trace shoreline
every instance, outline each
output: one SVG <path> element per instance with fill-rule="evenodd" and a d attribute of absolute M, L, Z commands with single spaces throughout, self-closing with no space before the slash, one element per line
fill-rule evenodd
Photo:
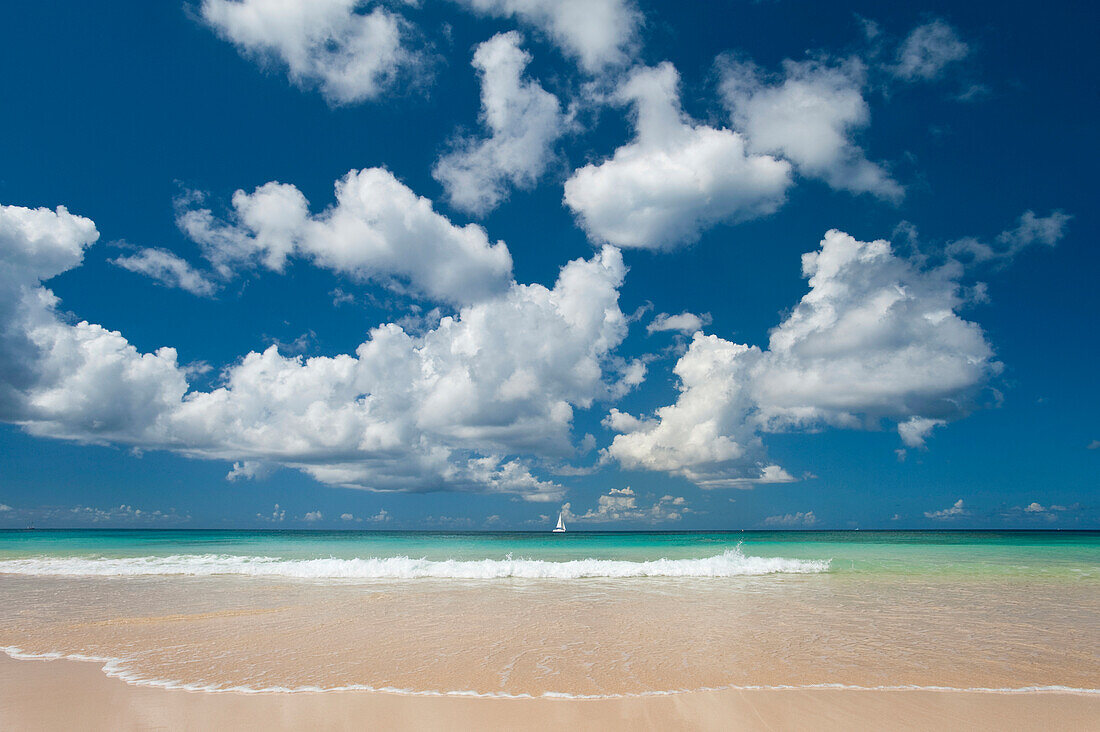
<path fill-rule="evenodd" d="M 353 693 L 377 694 L 420 698 L 451 698 L 497 700 L 529 700 L 546 699 L 572 701 L 605 701 L 649 698 L 719 692 L 822 691 L 881 692 L 928 692 L 960 694 L 1026 695 L 1031 694 L 1061 694 L 1100 697 L 1100 688 L 1080 688 L 1061 685 L 1037 685 L 1018 687 L 957 687 L 913 684 L 869 686 L 838 683 L 828 683 L 797 685 L 731 685 L 690 689 L 655 690 L 646 692 L 586 695 L 552 691 L 537 695 L 528 693 L 480 692 L 473 690 L 426 690 L 358 685 L 325 688 L 312 686 L 288 688 L 284 687 L 256 688 L 245 686 L 204 686 L 169 680 L 140 677 L 124 669 L 125 659 L 55 652 L 29 653 L 15 646 L 0 646 L 0 653 L 10 661 L 65 661 L 100 665 L 100 671 L 105 678 L 121 681 L 129 686 L 207 694 L 278 695 Z"/>
<path fill-rule="evenodd" d="M 814 728 L 820 730 L 882 729 L 1047 729 L 1100 730 L 1100 694 L 1051 690 L 1035 691 L 973 691 L 969 690 L 813 688 L 732 689 L 593 699 L 554 697 L 503 698 L 354 691 L 299 691 L 294 693 L 225 691 L 214 693 L 133 684 L 105 674 L 102 662 L 65 659 L 17 659 L 0 654 L 0 727 L 16 729 L 193 729 L 259 727 L 274 729 L 348 729 L 372 726 L 389 729 L 450 730 L 457 728 L 541 730 L 569 725 L 585 729 L 667 729 L 674 726 L 705 730 Z"/>

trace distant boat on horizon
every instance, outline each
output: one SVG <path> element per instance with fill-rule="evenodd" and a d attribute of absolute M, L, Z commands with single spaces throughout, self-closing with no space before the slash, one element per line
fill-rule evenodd
<path fill-rule="evenodd" d="M 559 515 L 556 527 L 552 530 L 554 534 L 555 533 L 559 533 L 566 532 L 563 517 L 563 513 L 559 511 Z"/>

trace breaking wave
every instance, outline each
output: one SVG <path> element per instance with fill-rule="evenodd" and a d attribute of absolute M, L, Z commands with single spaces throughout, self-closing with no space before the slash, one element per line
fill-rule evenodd
<path fill-rule="evenodd" d="M 243 556 L 219 554 L 152 556 L 127 558 L 41 557 L 0 561 L 0 574 L 75 576 L 148 576 L 171 575 L 202 576 L 226 575 L 312 579 L 502 579 L 506 578 L 545 579 L 672 577 L 718 578 L 775 574 L 808 574 L 824 572 L 829 570 L 830 560 L 807 560 L 745 556 L 739 548 L 706 558 L 635 561 L 596 559 L 553 561 L 526 559 L 433 560 L 403 556 L 379 558 L 324 558 L 296 560 L 262 556 Z"/>

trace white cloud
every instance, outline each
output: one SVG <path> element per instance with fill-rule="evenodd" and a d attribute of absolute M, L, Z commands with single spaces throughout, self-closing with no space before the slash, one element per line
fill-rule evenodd
<path fill-rule="evenodd" d="M 513 17 L 536 28 L 548 37 L 568 55 L 577 59 L 583 69 L 592 73 L 627 62 L 637 43 L 636 34 L 643 19 L 630 0 L 456 0 L 477 13 L 500 17 Z"/>
<path fill-rule="evenodd" d="M 750 419 L 754 407 L 748 385 L 749 365 L 761 357 L 758 349 L 733 343 L 699 332 L 674 368 L 679 384 L 680 393 L 675 403 L 658 409 L 653 418 L 640 419 L 615 410 L 607 424 L 620 432 L 603 454 L 618 461 L 625 468 L 666 472 L 684 477 L 704 487 L 728 486 L 731 479 L 743 478 L 756 467 L 762 452 L 762 444 Z"/>
<path fill-rule="evenodd" d="M 376 514 L 367 518 L 367 521 L 375 523 L 385 523 L 392 520 L 392 516 L 383 508 Z"/>
<path fill-rule="evenodd" d="M 1100 440 L 1092 440 L 1087 447 L 1087 449 L 1092 450 L 1100 449 Z"/>
<path fill-rule="evenodd" d="M 579 515 L 572 512 L 570 503 L 563 504 L 562 512 L 566 520 L 571 523 L 576 522 L 582 523 L 589 522 L 599 523 L 619 521 L 643 521 L 652 523 L 674 521 L 680 520 L 684 513 L 691 513 L 684 498 L 670 495 L 665 495 L 648 507 L 638 506 L 636 493 L 629 487 L 621 489 L 612 489 L 605 495 L 600 496 L 595 507 Z"/>
<path fill-rule="evenodd" d="M 354 515 L 350 513 L 343 513 L 340 517 L 342 521 L 349 522 L 356 520 Z"/>
<path fill-rule="evenodd" d="M 280 507 L 279 503 L 275 503 L 271 515 L 266 515 L 259 513 L 256 514 L 257 519 L 277 523 L 285 520 L 286 513 L 286 509 Z"/>
<path fill-rule="evenodd" d="M 906 421 L 898 424 L 899 435 L 906 447 L 915 448 L 924 447 L 926 439 L 934 428 L 946 424 L 946 420 L 938 419 L 931 419 L 919 417 L 913 417 Z"/>
<path fill-rule="evenodd" d="M 937 520 L 953 520 L 970 514 L 969 510 L 965 509 L 963 500 L 959 499 L 951 506 L 947 508 L 939 510 L 926 512 L 924 514 L 926 518 Z"/>
<path fill-rule="evenodd" d="M 923 80 L 927 81 L 938 77 L 947 65 L 965 58 L 969 52 L 969 46 L 960 39 L 956 31 L 948 24 L 941 20 L 937 19 L 916 27 L 902 43 L 897 52 L 897 64 L 891 69 L 896 76 L 907 81 Z"/>
<path fill-rule="evenodd" d="M 457 141 L 453 150 L 438 160 L 432 174 L 443 185 L 450 203 L 460 209 L 479 215 L 487 214 L 507 197 L 510 185 L 525 189 L 532 188 L 554 156 L 553 145 L 568 127 L 569 121 L 562 111 L 558 99 L 532 80 L 524 78 L 524 71 L 532 57 L 519 48 L 522 38 L 516 31 L 497 35 L 478 46 L 472 61 L 481 79 L 481 120 L 490 135 L 483 138 L 468 137 Z"/>
<path fill-rule="evenodd" d="M 756 484 L 778 484 L 795 482 L 798 480 L 782 467 L 776 464 L 762 465 L 758 476 L 753 478 L 733 479 L 729 481 L 730 485 L 736 486 L 741 485 L 750 486 Z"/>
<path fill-rule="evenodd" d="M 723 57 L 717 62 L 721 77 L 720 93 L 737 130 L 745 135 L 751 152 L 779 155 L 794 163 L 802 175 L 822 179 L 831 187 L 856 193 L 870 193 L 886 200 L 899 201 L 905 192 L 881 165 L 870 161 L 854 139 L 856 134 L 870 124 L 870 111 L 861 91 L 866 79 L 862 62 L 853 58 L 834 65 L 813 61 L 803 62 L 785 61 L 783 76 L 773 79 L 764 77 L 755 65 Z"/>
<path fill-rule="evenodd" d="M 182 231 L 204 248 L 205 255 L 225 278 L 231 276 L 235 267 L 252 265 L 257 261 L 270 270 L 283 271 L 290 256 L 307 257 L 319 266 L 357 278 L 393 285 L 405 280 L 413 290 L 434 299 L 461 304 L 480 300 L 506 290 L 511 275 L 512 259 L 504 242 L 491 243 L 484 229 L 472 223 L 460 228 L 434 210 L 430 200 L 418 196 L 382 167 L 351 171 L 336 184 L 336 204 L 318 214 L 311 214 L 305 197 L 295 186 L 271 181 L 249 194 L 239 189 L 233 196 L 233 217 L 228 223 L 217 220 L 209 209 L 184 207 L 177 218 Z"/>
<path fill-rule="evenodd" d="M 42 506 L 31 508 L 14 509 L 9 506 L 0 505 L 0 513 L 9 513 L 8 520 L 61 528 L 86 525 L 121 525 L 138 526 L 180 524 L 191 520 L 190 514 L 179 514 L 175 508 L 164 511 L 159 509 L 151 510 L 139 508 L 128 503 L 104 509 L 92 506 L 77 505 L 71 507 L 61 506 Z"/>
<path fill-rule="evenodd" d="M 145 248 L 134 254 L 115 258 L 112 263 L 130 271 L 147 276 L 169 287 L 178 288 L 199 296 L 211 296 L 217 291 L 217 285 L 200 271 L 194 268 L 186 261 L 168 250 L 157 248 Z"/>
<path fill-rule="evenodd" d="M 946 248 L 947 254 L 968 264 L 980 264 L 985 263 L 1006 264 L 1023 250 L 1037 243 L 1050 247 L 1054 246 L 1064 237 L 1069 221 L 1073 218 L 1058 209 L 1045 217 L 1037 217 L 1033 211 L 1027 210 L 1021 215 L 1015 228 L 1003 231 L 996 238 L 995 243 L 987 243 L 973 237 L 968 237 L 949 243 Z"/>
<path fill-rule="evenodd" d="M 338 307 L 345 304 L 355 303 L 356 299 L 354 295 L 344 291 L 342 288 L 338 287 L 329 293 L 332 298 L 333 307 Z"/>
<path fill-rule="evenodd" d="M 1053 521 L 1058 518 L 1055 514 L 1061 512 L 1065 512 L 1071 510 L 1064 505 L 1052 504 L 1046 507 L 1037 502 L 1033 502 L 1023 508 L 1023 512 L 1037 518 L 1043 518 L 1049 521 Z M 1012 512 L 1019 512 L 1019 507 L 1015 507 Z M 1001 514 L 1007 516 L 1011 516 L 1011 514 Z"/>
<path fill-rule="evenodd" d="M 0 512 L 8 512 L 13 510 L 12 507 L 5 504 L 0 504 Z"/>
<path fill-rule="evenodd" d="M 0 205 L 0 417 L 20 423 L 31 433 L 49 432 L 57 435 L 104 442 L 124 433 L 150 435 L 157 431 L 156 418 L 161 410 L 181 398 L 186 388 L 186 379 L 178 365 L 174 349 L 162 348 L 153 353 L 140 354 L 117 333 L 83 321 L 71 326 L 56 313 L 57 297 L 38 283 L 81 264 L 84 248 L 96 241 L 99 235 L 90 219 L 70 215 L 62 206 L 55 211 Z"/>
<path fill-rule="evenodd" d="M 82 262 L 84 249 L 99 239 L 99 234 L 91 220 L 70 214 L 65 207 L 59 206 L 54 212 L 47 208 L 32 209 L 16 206 L 0 206 L 0 262 L 6 285 L 10 286 L 15 278 L 27 280 L 45 280 L 76 267 Z"/>
<path fill-rule="evenodd" d="M 230 481 L 247 480 L 258 480 L 266 477 L 272 473 L 274 468 L 271 464 L 261 461 L 242 461 L 238 462 L 234 462 L 230 471 L 225 478 Z"/>
<path fill-rule="evenodd" d="M 100 237 L 93 222 L 88 219 L 70 214 L 63 206 L 55 211 L 44 208 L 32 209 L 15 206 L 0 206 L 0 376 L 0 419 L 17 420 L 25 416 L 23 390 L 34 384 L 39 378 L 37 347 L 28 332 L 42 310 L 52 306 L 52 294 L 35 289 L 38 282 L 77 266 L 82 262 L 84 249 Z"/>
<path fill-rule="evenodd" d="M 811 526 L 817 523 L 817 519 L 812 510 L 807 512 L 798 512 L 791 514 L 777 515 L 766 517 L 763 522 L 765 526 L 799 527 L 806 527 Z"/>
<path fill-rule="evenodd" d="M 619 251 L 608 247 L 590 258 L 565 264 L 553 288 L 513 283 L 502 292 L 465 308 L 417 337 L 390 323 L 375 328 L 353 354 L 311 358 L 281 356 L 276 347 L 247 355 L 224 370 L 218 389 L 192 391 L 172 348 L 142 354 L 119 334 L 85 322 L 70 326 L 55 310 L 57 298 L 38 283 L 80 263 L 83 249 L 99 237 L 92 223 L 67 212 L 0 207 L 0 320 L 7 328 L 0 352 L 0 382 L 8 399 L 4 416 L 35 435 L 176 451 L 188 456 L 236 461 L 232 475 L 246 478 L 260 464 L 294 467 L 325 483 L 378 490 L 460 490 L 517 494 L 529 500 L 556 501 L 565 489 L 531 474 L 531 458 L 559 460 L 575 453 L 571 435 L 573 411 L 618 392 L 612 353 L 626 335 L 627 322 L 617 303 L 625 268 Z"/>
<path fill-rule="evenodd" d="M 788 318 L 771 332 L 768 356 L 755 376 L 755 392 L 765 422 L 775 426 L 821 422 L 841 426 L 875 425 L 881 417 L 904 421 L 916 416 L 939 420 L 963 416 L 972 405 L 974 394 L 999 367 L 980 327 L 959 317 L 955 311 L 963 304 L 956 279 L 961 273 L 957 265 L 928 270 L 895 255 L 888 241 L 861 242 L 844 233 L 834 230 L 827 232 L 818 251 L 802 255 L 802 268 L 811 288 Z"/>
<path fill-rule="evenodd" d="M 307 522 L 317 522 L 323 520 L 323 516 L 322 512 L 318 510 L 319 511 L 314 511 L 308 512 L 303 516 L 303 520 Z"/>
<path fill-rule="evenodd" d="M 678 474 L 704 487 L 748 486 L 764 475 L 763 432 L 822 427 L 876 428 L 884 418 L 899 423 L 899 433 L 909 446 L 918 446 L 935 425 L 964 416 L 975 404 L 977 393 L 1000 367 L 980 328 L 955 314 L 962 303 L 957 282 L 962 269 L 955 263 L 927 271 L 895 255 L 887 241 L 863 242 L 836 230 L 826 233 L 818 251 L 803 254 L 803 270 L 811 288 L 791 314 L 772 331 L 767 351 L 698 332 L 674 368 L 680 391 L 675 403 L 659 408 L 651 419 L 614 411 L 604 424 L 620 432 L 602 455 L 624 466 Z"/>
<path fill-rule="evenodd" d="M 597 165 L 592 163 L 574 172 L 565 185 L 565 200 L 591 238 L 623 247 L 665 249 L 697 240 L 702 230 L 722 222 L 733 223 L 769 214 L 781 207 L 791 181 L 789 164 L 766 155 L 750 155 L 740 134 L 697 124 L 682 111 L 679 99 L 679 74 L 667 61 L 654 68 L 635 69 L 616 94 L 617 102 L 632 104 L 635 138 L 615 151 L 613 157 Z"/>
<path fill-rule="evenodd" d="M 174 508 L 165 513 L 160 510 L 150 511 L 134 507 L 128 504 L 122 504 L 116 507 L 105 509 L 83 506 L 77 506 L 71 509 L 69 518 L 80 523 L 101 523 L 105 522 L 120 523 L 178 523 L 190 520 L 190 516 L 177 514 Z"/>
<path fill-rule="evenodd" d="M 712 321 L 709 314 L 697 315 L 686 311 L 676 315 L 671 315 L 662 312 L 656 315 L 646 327 L 648 333 L 668 331 L 676 331 L 686 335 L 691 335 Z"/>
<path fill-rule="evenodd" d="M 769 484 L 795 482 L 796 479 L 780 466 L 773 464 L 764 467 L 757 482 L 764 484 Z"/>
<path fill-rule="evenodd" d="M 421 59 L 408 45 L 411 27 L 401 16 L 379 5 L 364 13 L 369 3 L 364 0 L 202 0 L 201 17 L 224 38 L 234 44 L 244 54 L 262 62 L 277 61 L 286 67 L 290 81 L 302 88 L 317 88 L 331 104 L 353 103 L 375 98 L 392 85 L 401 72 L 413 69 Z"/>
<path fill-rule="evenodd" d="M 560 486 L 534 478 L 521 461 L 502 457 L 509 454 L 569 455 L 572 405 L 586 406 L 609 392 L 602 373 L 603 360 L 625 335 L 625 322 L 617 306 L 617 289 L 624 272 L 619 254 L 609 249 L 592 260 L 567 264 L 553 291 L 537 285 L 514 285 L 506 295 L 463 309 L 457 318 L 444 318 L 437 328 L 414 338 L 392 324 L 377 328 L 353 356 L 303 359 L 283 357 L 274 350 L 250 354 L 226 373 L 225 386 L 212 392 L 193 394 L 177 409 L 173 423 L 190 449 L 227 457 L 253 456 L 293 465 L 324 482 L 388 489 L 425 490 L 448 488 L 512 492 L 546 500 L 562 491 Z"/>
<path fill-rule="evenodd" d="M 622 433 L 633 432 L 643 427 L 644 423 L 637 418 L 627 413 L 621 411 L 613 407 L 602 421 L 603 426 L 611 430 Z"/>

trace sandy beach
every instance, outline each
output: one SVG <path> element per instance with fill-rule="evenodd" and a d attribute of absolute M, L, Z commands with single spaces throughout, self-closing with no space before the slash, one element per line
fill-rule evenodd
<path fill-rule="evenodd" d="M 57 533 L 34 538 L 10 534 L 0 573 L 0 730 L 107 729 L 723 729 L 1039 729 L 1100 730 L 1100 658 L 1095 654 L 1099 607 L 1094 537 L 757 536 L 742 547 L 740 535 L 574 535 L 568 544 L 536 536 L 260 535 L 230 533 L 183 535 Z M 411 554 L 461 559 L 409 559 Z"/>
<path fill-rule="evenodd" d="M 963 537 L 864 539 L 818 538 L 809 544 L 783 536 L 712 552 L 740 536 L 580 536 L 542 548 L 541 537 L 260 536 L 231 534 L 180 536 L 55 534 L 7 550 L 0 575 L 0 730 L 251 729 L 509 729 L 691 730 L 1016 729 L 1100 730 L 1100 661 L 1094 653 L 1098 615 L 1093 538 L 1002 538 L 1000 546 Z M 405 553 L 493 557 L 501 545 L 546 559 L 409 560 Z M 677 553 L 712 553 L 649 564 L 637 560 Z M 552 575 L 568 571 L 604 574 L 568 579 Z M 212 543 L 235 554 L 198 553 Z M 635 577 L 641 566 L 663 575 Z M 570 559 L 575 556 L 610 555 L 616 559 Z M 710 576 L 676 576 L 690 569 Z M 465 576 L 493 571 L 506 577 Z"/>
<path fill-rule="evenodd" d="M 32 661 L 0 657 L 0 728 L 45 730 L 252 729 L 406 729 L 427 730 L 658 729 L 737 730 L 810 729 L 823 730 L 885 729 L 908 730 L 1100 730 L 1100 695 L 1044 692 L 1004 694 L 979 692 L 815 690 L 738 690 L 599 700 L 434 698 L 363 692 L 335 692 L 280 694 L 204 693 L 133 686 L 105 676 L 97 663 L 64 660 Z"/>

